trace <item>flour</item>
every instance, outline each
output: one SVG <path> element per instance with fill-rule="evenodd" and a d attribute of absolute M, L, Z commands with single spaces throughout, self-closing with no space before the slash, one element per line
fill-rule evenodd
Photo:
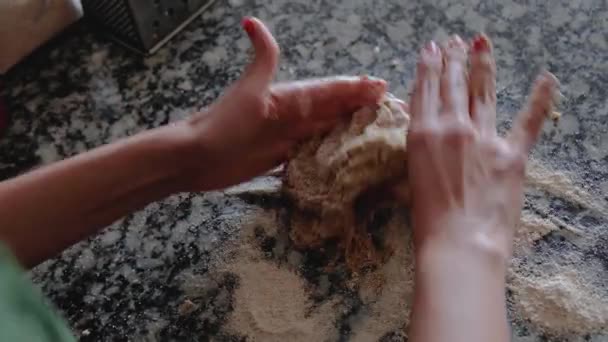
<path fill-rule="evenodd" d="M 514 237 L 514 244 L 516 252 L 520 248 L 531 245 L 535 241 L 553 231 L 559 230 L 558 226 L 550 221 L 542 218 L 537 215 L 527 212 L 523 212 L 522 216 Z"/>
<path fill-rule="evenodd" d="M 411 234 L 407 229 L 406 220 L 401 216 L 396 216 L 388 223 L 387 240 L 392 242 L 394 249 L 394 253 L 381 268 L 362 277 L 359 291 L 359 295 L 363 302 L 368 305 L 368 310 L 359 319 L 356 325 L 351 326 L 353 334 L 351 341 L 356 342 L 377 341 L 389 331 L 401 331 L 406 332 L 409 324 L 409 313 L 411 309 L 414 284 L 413 249 Z"/>
<path fill-rule="evenodd" d="M 305 286 L 303 279 L 293 272 L 265 261 L 253 261 L 241 260 L 230 266 L 229 270 L 239 275 L 240 283 L 235 295 L 235 309 L 228 324 L 228 328 L 238 333 L 245 333 L 253 341 L 291 341 L 298 342 L 336 340 L 337 334 L 334 327 L 335 313 L 331 302 L 309 313 L 311 304 Z"/>
<path fill-rule="evenodd" d="M 328 341 L 336 340 L 338 332 L 335 328 L 336 318 L 340 311 L 339 302 L 331 299 L 319 306 L 314 306 L 310 298 L 309 284 L 288 264 L 280 265 L 276 262 L 265 259 L 258 245 L 257 234 L 272 236 L 279 235 L 277 218 L 274 213 L 259 211 L 243 227 L 240 238 L 232 244 L 225 263 L 219 266 L 216 272 L 234 274 L 238 279 L 238 285 L 233 297 L 234 309 L 229 318 L 226 327 L 228 333 L 238 336 L 247 336 L 248 341 Z"/>
<path fill-rule="evenodd" d="M 574 184 L 574 183 L 565 173 L 553 172 L 549 170 L 537 161 L 531 160 L 528 164 L 526 174 L 526 186 L 541 189 L 553 195 L 561 198 L 569 202 L 595 211 L 604 215 L 608 215 L 608 210 L 599 204 L 593 197 L 593 196 Z"/>
<path fill-rule="evenodd" d="M 510 287 L 515 293 L 516 301 L 522 315 L 536 325 L 554 333 L 587 333 L 608 328 L 608 302 L 605 297 L 601 297 L 590 284 L 585 282 L 580 274 L 574 270 L 569 270 L 562 273 L 547 277 L 530 277 L 516 276 Z"/>
<path fill-rule="evenodd" d="M 529 322 L 539 331 L 549 335 L 582 334 L 605 331 L 608 327 L 608 289 L 601 273 L 602 265 L 595 264 L 575 251 L 563 251 L 559 254 L 560 260 L 556 260 L 550 255 L 545 255 L 543 251 L 535 251 L 531 248 L 535 242 L 551 232 L 559 232 L 562 239 L 582 245 L 590 245 L 596 242 L 595 227 L 586 229 L 569 224 L 547 211 L 542 217 L 535 213 L 524 211 L 521 222 L 516 233 L 514 245 L 514 255 L 508 278 L 508 287 L 512 291 L 515 308 L 513 315 L 516 319 Z M 530 161 L 527 176 L 526 186 L 544 191 L 572 204 L 596 213 L 604 213 L 605 209 L 588 193 L 575 185 L 573 181 L 563 173 L 548 170 L 536 161 Z"/>

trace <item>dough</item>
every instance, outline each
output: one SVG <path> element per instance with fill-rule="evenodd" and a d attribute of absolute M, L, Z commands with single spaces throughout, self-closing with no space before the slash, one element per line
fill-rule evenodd
<path fill-rule="evenodd" d="M 372 202 L 374 190 L 389 182 L 403 181 L 406 177 L 406 135 L 410 120 L 400 101 L 388 93 L 377 106 L 364 108 L 354 113 L 350 120 L 340 124 L 328 134 L 315 137 L 299 146 L 287 165 L 284 182 L 284 192 L 294 200 L 297 209 L 291 217 L 290 237 L 296 246 L 302 248 L 318 248 L 330 240 L 336 240 L 340 250 L 344 251 L 347 264 L 353 270 L 373 264 L 382 259 L 381 254 L 372 242 L 370 235 L 355 209 L 356 203 Z"/>

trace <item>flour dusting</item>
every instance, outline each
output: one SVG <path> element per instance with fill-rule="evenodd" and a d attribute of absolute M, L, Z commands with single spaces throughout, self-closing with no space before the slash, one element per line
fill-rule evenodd
<path fill-rule="evenodd" d="M 510 286 L 515 293 L 516 304 L 522 316 L 528 319 L 536 325 L 554 333 L 587 333 L 608 328 L 608 300 L 597 293 L 593 286 L 585 282 L 579 273 L 574 270 L 569 270 L 552 276 L 538 276 L 526 277 L 517 275 Z"/>
<path fill-rule="evenodd" d="M 337 336 L 334 328 L 335 312 L 331 302 L 310 312 L 311 305 L 304 281 L 295 273 L 283 267 L 279 267 L 266 261 L 253 261 L 241 260 L 230 266 L 229 270 L 239 276 L 240 283 L 235 295 L 235 309 L 229 322 L 228 327 L 239 333 L 246 333 L 248 337 L 255 341 L 291 341 L 298 342 L 335 340 Z"/>

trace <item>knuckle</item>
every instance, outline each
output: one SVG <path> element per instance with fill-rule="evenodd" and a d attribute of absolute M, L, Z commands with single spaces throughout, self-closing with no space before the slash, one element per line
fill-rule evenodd
<path fill-rule="evenodd" d="M 413 125 L 410 130 L 408 134 L 408 138 L 409 142 L 414 144 L 425 143 L 431 140 L 436 139 L 439 135 L 439 131 L 436 126 L 428 125 Z"/>
<path fill-rule="evenodd" d="M 524 176 L 527 162 L 527 160 L 526 156 L 520 153 L 513 153 L 510 159 L 510 168 L 515 174 Z"/>
<path fill-rule="evenodd" d="M 417 70 L 418 78 L 423 78 L 427 75 L 428 75 L 430 67 L 428 61 L 426 61 L 422 58 L 420 58 L 417 63 Z"/>
<path fill-rule="evenodd" d="M 268 95 L 263 103 L 260 103 L 262 113 L 264 118 L 273 119 L 279 119 L 280 103 L 280 97 L 274 89 L 270 89 Z"/>
<path fill-rule="evenodd" d="M 492 56 L 488 54 L 484 54 L 484 55 L 477 56 L 473 61 L 473 66 L 476 71 L 485 73 L 494 74 L 496 73 L 496 68 L 495 63 L 493 60 Z"/>
<path fill-rule="evenodd" d="M 494 172 L 502 176 L 506 176 L 518 178 L 523 178 L 525 174 L 527 159 L 523 154 L 512 151 L 505 153 L 501 150 L 496 157 L 494 163 Z"/>
<path fill-rule="evenodd" d="M 467 54 L 466 49 L 467 48 L 455 43 L 451 43 L 453 44 L 449 44 L 443 48 L 444 54 L 444 59 L 448 62 L 465 63 L 467 60 Z"/>
<path fill-rule="evenodd" d="M 442 66 L 442 58 L 438 56 L 434 56 L 427 53 L 423 52 L 420 57 L 418 61 L 418 70 L 422 76 L 426 75 L 430 73 L 440 73 Z"/>
<path fill-rule="evenodd" d="M 461 121 L 454 121 L 445 127 L 442 133 L 445 140 L 451 143 L 460 145 L 464 144 L 469 143 L 474 140 L 475 136 L 475 132 L 472 125 L 465 123 Z"/>

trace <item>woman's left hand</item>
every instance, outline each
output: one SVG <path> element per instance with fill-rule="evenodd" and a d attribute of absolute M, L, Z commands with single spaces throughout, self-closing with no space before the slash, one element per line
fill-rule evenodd
<path fill-rule="evenodd" d="M 187 190 L 203 191 L 221 188 L 245 181 L 275 167 L 284 161 L 290 148 L 299 141 L 332 128 L 342 117 L 352 113 L 361 107 L 375 104 L 386 91 L 386 82 L 368 77 L 340 77 L 275 84 L 271 84 L 277 69 L 279 54 L 277 43 L 262 22 L 253 18 L 245 18 L 242 24 L 255 49 L 255 57 L 240 79 L 227 90 L 223 96 L 203 112 L 197 114 L 185 123 L 190 149 L 187 175 L 188 181 Z"/>

